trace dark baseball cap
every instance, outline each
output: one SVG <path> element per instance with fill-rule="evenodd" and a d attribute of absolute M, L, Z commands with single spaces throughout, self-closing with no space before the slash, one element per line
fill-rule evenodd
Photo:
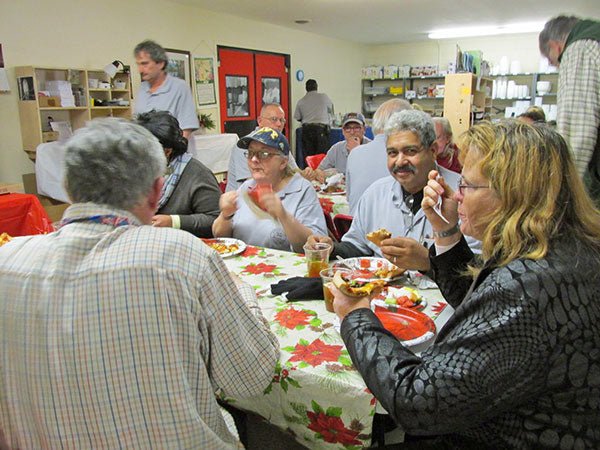
<path fill-rule="evenodd" d="M 237 142 L 237 147 L 244 149 L 248 149 L 251 141 L 259 142 L 269 147 L 275 148 L 285 155 L 289 155 L 290 150 L 288 141 L 283 134 L 269 127 L 264 127 L 256 130 L 241 139 Z"/>

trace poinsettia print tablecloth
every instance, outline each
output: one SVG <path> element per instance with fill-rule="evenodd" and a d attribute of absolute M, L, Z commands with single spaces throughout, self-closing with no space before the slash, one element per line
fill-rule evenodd
<path fill-rule="evenodd" d="M 349 204 L 346 195 L 333 195 L 321 193 L 318 193 L 318 198 L 322 208 L 325 213 L 330 215 L 333 220 L 334 215 L 340 214 L 344 214 L 349 215 L 350 211 Z"/>
<path fill-rule="evenodd" d="M 358 449 L 370 446 L 373 417 L 377 402 L 354 367 L 336 326 L 339 322 L 335 314 L 326 311 L 323 300 L 286 303 L 285 297 L 271 295 L 270 285 L 287 278 L 306 275 L 306 263 L 303 255 L 263 248 L 248 246 L 243 254 L 225 259 L 227 268 L 255 288 L 263 314 L 270 323 L 272 332 L 278 337 L 281 351 L 272 381 L 261 397 L 241 400 L 226 398 L 232 405 L 259 414 L 273 424 L 291 433 L 302 444 L 313 449 Z M 428 302 L 425 313 L 434 318 L 447 304 L 437 289 L 428 289 L 421 292 Z"/>

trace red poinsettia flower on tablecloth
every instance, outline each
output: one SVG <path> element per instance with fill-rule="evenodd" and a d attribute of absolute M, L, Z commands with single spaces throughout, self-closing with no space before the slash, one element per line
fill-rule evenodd
<path fill-rule="evenodd" d="M 317 412 L 307 411 L 307 415 L 310 421 L 308 428 L 313 431 L 320 434 L 324 441 L 331 443 L 339 443 L 346 446 L 349 445 L 353 445 L 362 446 L 362 442 L 355 438 L 359 435 L 359 431 L 354 431 L 345 427 L 341 417 L 330 416 L 323 412 Z"/>
<path fill-rule="evenodd" d="M 342 345 L 329 345 L 318 339 L 317 339 L 308 345 L 301 343 L 296 344 L 293 354 L 289 361 L 302 361 L 314 367 L 326 361 L 338 361 L 341 353 Z"/>
<path fill-rule="evenodd" d="M 264 273 L 272 273 L 277 267 L 276 265 L 272 265 L 263 263 L 258 263 L 260 264 L 250 264 L 244 267 L 243 273 L 244 272 L 256 275 Z"/>
<path fill-rule="evenodd" d="M 280 323 L 284 327 L 290 329 L 295 329 L 299 325 L 306 325 L 309 323 L 309 319 L 313 317 L 310 314 L 303 310 L 298 310 L 293 308 L 289 308 L 278 312 L 275 316 L 275 320 Z"/>
<path fill-rule="evenodd" d="M 251 246 L 247 246 L 245 250 L 242 254 L 241 256 L 245 257 L 250 256 L 254 256 L 258 254 L 260 250 L 258 247 Z"/>
<path fill-rule="evenodd" d="M 432 306 L 432 311 L 437 314 L 441 313 L 448 305 L 447 303 L 443 302 L 438 302 L 438 303 Z"/>
<path fill-rule="evenodd" d="M 319 198 L 319 201 L 323 210 L 326 214 L 331 214 L 333 209 L 334 203 L 333 201 L 327 198 Z"/>

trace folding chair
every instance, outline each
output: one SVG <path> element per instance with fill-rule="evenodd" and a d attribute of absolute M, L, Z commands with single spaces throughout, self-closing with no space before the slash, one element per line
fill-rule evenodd
<path fill-rule="evenodd" d="M 311 155 L 306 157 L 305 160 L 307 164 L 310 168 L 314 170 L 317 169 L 322 160 L 325 158 L 326 154 L 317 154 L 315 155 Z"/>
<path fill-rule="evenodd" d="M 349 229 L 352 223 L 353 216 L 345 214 L 338 214 L 334 216 L 333 221 L 338 237 L 340 240 L 346 233 Z"/>

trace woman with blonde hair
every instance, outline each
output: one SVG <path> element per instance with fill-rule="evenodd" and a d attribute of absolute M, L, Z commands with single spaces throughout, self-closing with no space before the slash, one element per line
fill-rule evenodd
<path fill-rule="evenodd" d="M 418 445 L 431 444 L 435 448 L 600 448 L 600 237 L 600 214 L 584 190 L 564 139 L 547 126 L 533 126 L 513 121 L 495 125 L 486 123 L 474 126 L 462 137 L 463 178 L 455 194 L 433 170 L 421 204 L 437 236 L 430 253 L 432 276 L 455 311 L 428 350 L 417 356 L 389 334 L 369 308 L 369 298 L 355 302 L 336 291 L 334 309 L 342 319 L 341 332 L 354 363 L 379 401 L 408 435 L 430 436 Z M 483 255 L 475 260 L 462 235 L 468 235 L 483 241 Z M 432 209 L 441 195 L 443 215 L 450 220 L 450 227 Z"/>

